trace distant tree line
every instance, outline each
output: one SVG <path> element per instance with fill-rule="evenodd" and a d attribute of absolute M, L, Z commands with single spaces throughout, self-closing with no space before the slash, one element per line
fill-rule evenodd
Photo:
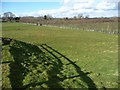
<path fill-rule="evenodd" d="M 40 23 L 44 21 L 44 22 L 48 22 L 50 20 L 80 20 L 85 21 L 86 18 L 86 20 L 93 19 L 101 19 L 97 21 L 106 21 L 104 22 L 108 21 L 109 23 L 110 20 L 113 21 L 114 21 L 114 19 L 112 20 L 113 19 L 108 20 L 110 19 L 106 17 L 97 18 L 99 17 L 94 18 L 90 18 L 90 16 L 88 15 L 84 15 L 81 13 L 80 13 L 77 15 L 70 18 L 70 17 L 59 18 L 55 18 L 48 14 L 43 16 L 33 17 L 35 16 L 28 16 L 20 17 L 16 17 L 15 14 L 14 14 L 11 12 L 7 12 L 3 13 L 3 15 L 0 15 L 0 18 L 2 22 L 18 22 L 22 21 L 20 22 L 31 23 L 39 23 L 40 21 Z M 119 19 L 118 21 L 120 21 Z"/>

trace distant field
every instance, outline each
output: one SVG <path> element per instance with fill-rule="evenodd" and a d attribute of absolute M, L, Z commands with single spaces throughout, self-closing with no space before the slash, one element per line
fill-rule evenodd
<path fill-rule="evenodd" d="M 2 50 L 2 62 L 5 62 L 2 64 L 3 70 L 3 88 L 6 88 L 16 86 L 20 87 L 22 81 L 22 85 L 26 85 L 33 82 L 38 82 L 43 81 L 35 86 L 33 84 L 30 86 L 35 87 L 45 88 L 52 87 L 62 87 L 77 88 L 79 87 L 84 88 L 88 88 L 95 85 L 96 88 L 117 88 L 118 86 L 118 36 L 113 34 L 109 34 L 97 32 L 92 32 L 73 29 L 67 29 L 54 27 L 40 26 L 36 26 L 27 24 L 17 23 L 3 23 L 3 32 L 2 30 L 3 37 L 6 37 L 11 38 L 16 40 L 18 41 L 15 41 L 9 45 L 3 45 Z M 73 68 L 74 64 L 66 65 L 71 62 L 62 59 L 58 60 L 58 61 L 46 51 L 44 51 L 39 45 L 46 44 L 64 55 L 77 65 L 81 70 L 81 78 L 83 79 L 78 80 L 78 77 L 67 78 L 69 77 L 67 76 L 76 75 L 78 74 L 77 69 Z M 16 63 L 19 67 L 22 65 L 24 68 L 24 71 L 20 74 L 25 73 L 24 79 L 23 77 L 19 78 L 18 77 L 19 85 L 14 83 L 17 75 L 13 70 L 14 66 L 17 68 Z M 60 78 L 61 72 L 64 77 L 65 75 L 67 79 L 59 81 L 57 81 L 57 85 L 51 80 L 56 81 L 52 79 L 52 78 L 57 77 L 56 76 Z M 29 67 L 31 68 L 26 73 L 25 71 L 28 67 L 25 66 L 27 61 L 31 67 L 31 64 L 33 68 Z M 47 69 L 44 68 L 42 72 L 38 73 L 35 72 L 38 72 L 43 66 L 41 65 L 44 65 Z M 45 62 L 49 62 L 49 60 L 50 60 L 52 64 L 48 65 L 49 69 L 45 63 Z M 38 56 L 40 52 L 41 54 L 43 58 L 39 60 Z M 53 74 L 53 77 L 52 77 L 51 73 L 48 72 L 50 67 Z M 86 80 L 91 80 L 91 84 L 89 84 Z M 25 56 L 27 51 L 30 55 Z M 45 52 L 45 54 L 41 53 L 43 51 Z M 87 71 L 88 72 L 90 73 L 86 75 Z M 33 64 L 31 63 L 35 63 L 35 67 Z M 57 69 L 59 71 L 59 75 L 57 71 Z M 18 71 L 15 71 L 19 73 L 19 68 Z M 58 58 L 59 56 L 55 54 Z M 20 68 L 21 70 L 23 70 L 23 68 Z M 17 64 L 19 63 L 17 62 L 21 63 L 21 64 Z M 39 51 L 38 46 L 40 49 Z M 42 77 L 43 75 L 43 78 L 39 78 Z M 42 79 L 47 78 L 44 80 Z M 28 51 L 25 50 L 27 49 Z M 22 54 L 24 53 L 25 55 Z M 41 62 L 39 61 L 42 60 Z M 7 62 L 9 63 L 4 63 Z M 47 83 L 45 82 L 48 81 Z M 12 85 L 10 84 L 13 83 Z M 55 84 L 50 84 L 53 83 Z"/>

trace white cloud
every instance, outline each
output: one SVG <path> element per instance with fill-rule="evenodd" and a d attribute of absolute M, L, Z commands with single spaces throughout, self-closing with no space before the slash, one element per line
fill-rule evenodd
<path fill-rule="evenodd" d="M 113 9 L 117 9 L 116 5 L 119 3 L 108 2 L 107 0 L 103 0 L 102 2 L 97 5 L 96 9 L 98 9 L 108 10 Z"/>
<path fill-rule="evenodd" d="M 63 5 L 64 4 L 75 3 L 84 3 L 93 2 L 95 0 L 62 0 Z"/>
<path fill-rule="evenodd" d="M 94 17 L 95 15 L 95 17 L 104 16 L 102 17 L 107 16 L 115 16 L 119 15 L 117 13 L 118 1 L 120 1 L 120 0 L 100 0 L 102 1 L 96 0 L 62 0 L 61 4 L 63 5 L 61 7 L 57 9 L 47 10 L 40 10 L 36 12 L 28 12 L 20 14 L 17 15 L 24 16 L 28 16 L 26 15 L 33 16 L 42 16 L 48 14 L 52 15 L 54 17 L 72 17 L 81 13 L 84 15 L 90 15 L 90 17 Z"/>
<path fill-rule="evenodd" d="M 110 3 L 116 3 L 120 2 L 120 0 L 104 0 Z"/>
<path fill-rule="evenodd" d="M 60 0 L 0 0 L 3 2 L 60 2 Z"/>

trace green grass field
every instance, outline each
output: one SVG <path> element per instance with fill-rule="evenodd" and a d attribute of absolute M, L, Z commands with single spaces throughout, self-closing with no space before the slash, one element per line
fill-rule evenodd
<path fill-rule="evenodd" d="M 98 32 L 94 32 L 84 31 L 73 29 L 66 29 L 54 27 L 40 26 L 36 26 L 27 24 L 17 23 L 3 23 L 2 34 L 3 37 L 11 38 L 14 40 L 8 45 L 3 45 L 2 48 L 2 62 L 3 88 L 16 87 L 25 87 L 29 88 L 31 87 L 38 88 L 36 87 L 43 88 L 59 87 L 66 88 L 89 88 L 93 87 L 94 88 L 117 88 L 118 86 L 118 35 L 108 34 Z M 62 56 L 62 58 L 54 52 L 55 57 L 53 56 L 39 45 L 46 44 L 54 49 L 68 58 L 69 58 L 70 61 L 65 60 Z M 48 49 L 50 48 L 44 47 Z M 49 63 L 48 65 L 45 63 Z"/>

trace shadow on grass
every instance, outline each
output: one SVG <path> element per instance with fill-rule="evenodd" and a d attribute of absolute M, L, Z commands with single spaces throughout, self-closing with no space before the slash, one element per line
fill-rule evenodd
<path fill-rule="evenodd" d="M 13 62 L 11 61 L 4 61 L 6 62 L 2 62 L 2 64 L 7 64 Z"/>
<path fill-rule="evenodd" d="M 4 62 L 7 63 L 11 63 L 9 64 L 10 68 L 10 72 L 9 79 L 10 77 L 11 87 L 14 89 L 19 88 L 23 89 L 34 88 L 63 88 L 63 87 L 60 83 L 60 81 L 62 81 L 66 79 L 75 78 L 73 77 L 78 77 L 82 78 L 82 81 L 86 83 L 88 85 L 89 89 L 96 89 L 96 87 L 94 83 L 91 78 L 88 77 L 87 74 L 82 71 L 81 71 L 80 67 L 76 65 L 76 64 L 66 57 L 51 47 L 45 44 L 41 45 L 42 49 L 41 50 L 38 46 L 30 44 L 20 41 L 7 38 L 3 38 L 2 43 L 3 41 L 3 45 L 9 45 L 10 47 L 9 51 L 13 57 L 14 59 L 14 61 L 12 62 Z M 62 56 L 61 57 L 65 58 L 68 62 L 74 66 L 76 71 L 79 75 L 77 75 L 69 77 L 64 76 L 61 78 L 57 75 L 59 74 L 60 76 L 62 69 L 63 71 L 63 65 L 62 61 L 58 56 L 53 53 L 54 52 L 55 52 Z M 43 52 L 43 48 L 46 51 L 50 54 Z M 53 51 L 53 52 L 51 52 L 50 49 Z M 52 56 L 48 55 L 51 54 Z"/>
<path fill-rule="evenodd" d="M 10 46 L 10 50 L 9 51 L 13 57 L 14 59 L 14 61 L 12 62 L 3 62 L 3 64 L 6 63 L 11 63 L 9 64 L 10 68 L 10 72 L 9 79 L 10 77 L 11 86 L 13 89 L 20 88 L 25 89 L 30 87 L 34 87 L 38 85 L 40 85 L 40 88 L 44 87 L 42 85 L 42 84 L 46 84 L 47 88 L 51 88 L 55 87 L 62 88 L 59 84 L 59 78 L 57 76 L 58 72 L 59 74 L 62 66 L 62 62 L 59 60 L 57 61 L 53 58 L 47 55 L 41 50 L 36 46 L 34 45 L 23 42 L 17 40 L 13 40 L 8 38 L 4 38 L 2 39 L 3 45 L 8 45 Z M 41 80 L 38 80 L 39 79 Z M 27 81 L 24 81 L 25 80 Z"/>
<path fill-rule="evenodd" d="M 93 80 L 86 75 L 90 73 L 83 73 L 85 72 L 81 71 L 81 68 L 71 60 L 56 50 L 46 44 L 42 44 L 41 47 L 42 47 L 46 50 L 53 55 L 58 59 L 60 58 L 56 56 L 52 53 L 54 52 L 58 54 L 62 57 L 70 63 L 68 64 L 71 64 L 75 67 L 76 71 L 79 75 L 70 77 L 69 78 L 79 77 L 82 78 L 82 82 L 83 81 L 87 84 L 89 89 L 92 90 L 94 89 L 95 90 L 97 89 L 95 83 L 92 81 Z M 52 52 L 48 51 L 50 50 L 52 50 Z M 65 79 L 67 78 L 63 78 L 63 80 Z M 48 49 L 49 47 L 49 50 Z"/>

